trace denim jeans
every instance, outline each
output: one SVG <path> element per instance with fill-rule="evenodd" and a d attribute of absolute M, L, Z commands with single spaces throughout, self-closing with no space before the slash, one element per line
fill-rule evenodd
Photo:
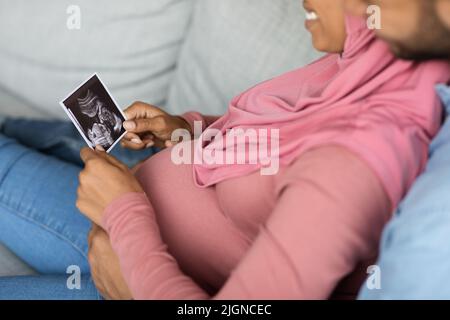
<path fill-rule="evenodd" d="M 79 155 L 80 149 L 87 146 L 85 142 L 80 136 L 75 127 L 69 122 L 56 120 L 48 121 L 6 118 L 0 124 L 0 132 L 9 137 L 13 138 L 21 144 L 34 150 L 39 151 L 45 154 L 57 157 L 61 160 L 82 166 L 83 164 Z M 111 154 L 130 167 L 134 165 L 141 160 L 152 155 L 159 150 L 153 148 L 138 152 L 122 148 L 119 145 L 112 150 Z"/>
<path fill-rule="evenodd" d="M 87 256 L 87 237 L 92 224 L 78 210 L 75 205 L 78 177 L 81 167 L 79 152 L 84 143 L 70 123 L 58 121 L 40 121 L 7 119 L 1 126 L 0 141 L 0 241 L 38 272 L 41 276 L 25 277 L 0 277 L 0 299 L 96 299 L 100 297 L 91 280 Z M 112 154 L 130 166 L 158 151 L 153 149 L 135 153 L 116 147 Z M 66 274 L 68 266 L 78 266 L 81 272 L 81 289 L 69 289 L 66 282 L 70 274 Z"/>

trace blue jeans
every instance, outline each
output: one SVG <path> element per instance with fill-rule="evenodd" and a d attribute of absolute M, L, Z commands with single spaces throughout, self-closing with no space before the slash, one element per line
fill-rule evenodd
<path fill-rule="evenodd" d="M 0 136 L 0 241 L 42 275 L 33 277 L 8 277 L 0 278 L 0 299 L 96 299 L 100 297 L 91 280 L 87 256 L 87 238 L 91 224 L 75 207 L 78 174 L 81 170 L 79 152 L 84 143 L 70 123 L 57 121 L 53 122 L 8 119 L 2 126 Z M 113 154 L 126 163 L 131 165 L 151 155 L 155 150 L 133 153 L 116 147 Z M 69 289 L 66 283 L 70 274 L 66 274 L 67 268 L 73 265 L 78 266 L 81 272 L 81 289 Z"/>

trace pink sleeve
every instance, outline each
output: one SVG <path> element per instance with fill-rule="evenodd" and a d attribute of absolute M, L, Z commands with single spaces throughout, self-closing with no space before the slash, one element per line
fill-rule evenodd
<path fill-rule="evenodd" d="M 128 194 L 112 203 L 105 212 L 103 227 L 109 233 L 113 247 L 120 259 L 123 273 L 133 295 L 137 299 L 327 299 L 341 279 L 352 271 L 361 259 L 372 257 L 377 251 L 377 247 L 382 228 L 389 217 L 389 201 L 381 184 L 371 170 L 356 156 L 340 147 L 324 147 L 306 153 L 289 168 L 277 183 L 278 198 L 275 209 L 265 224 L 261 226 L 260 233 L 247 253 L 215 297 L 211 297 L 179 269 L 176 260 L 168 253 L 167 248 L 160 236 L 152 206 L 144 194 Z"/>
<path fill-rule="evenodd" d="M 203 130 L 204 130 L 221 117 L 219 116 L 215 116 L 203 115 L 197 112 L 187 112 L 180 116 L 184 119 L 190 124 L 191 128 L 194 128 L 194 122 L 197 121 L 202 122 L 202 126 Z"/>
<path fill-rule="evenodd" d="M 204 299 L 208 297 L 192 280 L 181 272 L 175 259 L 168 253 L 166 245 L 162 241 L 152 206 L 144 193 L 130 193 L 118 199 L 109 205 L 105 212 L 102 225 L 109 235 L 113 247 L 119 258 L 123 275 L 135 299 Z"/>

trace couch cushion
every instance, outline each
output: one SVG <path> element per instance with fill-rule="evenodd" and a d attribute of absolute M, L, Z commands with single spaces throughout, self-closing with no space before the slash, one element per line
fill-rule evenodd
<path fill-rule="evenodd" d="M 39 1 L 19 0 L 0 0 L 0 73 L 0 113 L 34 115 L 46 115 L 65 117 L 58 104 L 75 86 L 94 72 L 98 72 L 108 85 L 119 104 L 123 107 L 136 100 L 145 100 L 162 106 L 167 97 L 167 93 L 181 45 L 192 11 L 192 0 L 133 0 L 121 1 L 99 0 L 43 0 Z M 71 16 L 66 11 L 70 5 L 76 4 L 81 10 L 81 30 L 68 30 L 67 19 Z"/>
<path fill-rule="evenodd" d="M 179 113 L 192 109 L 200 110 L 207 113 L 220 114 L 224 112 L 231 98 L 249 87 L 274 76 L 299 67 L 309 62 L 318 55 L 312 48 L 310 37 L 304 27 L 304 13 L 299 0 L 229 0 L 223 1 L 197 0 L 191 27 L 182 51 L 175 79 L 170 91 L 168 106 Z"/>

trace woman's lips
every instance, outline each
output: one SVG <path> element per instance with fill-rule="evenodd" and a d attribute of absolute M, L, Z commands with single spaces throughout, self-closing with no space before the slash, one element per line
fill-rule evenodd
<path fill-rule="evenodd" d="M 309 30 L 310 30 L 312 26 L 316 23 L 319 18 L 317 14 L 313 11 L 308 11 L 307 9 L 306 14 L 305 23 L 305 27 Z"/>
<path fill-rule="evenodd" d="M 305 10 L 305 27 L 309 30 L 315 23 L 319 18 L 319 17 L 313 8 L 308 2 L 309 1 L 304 1 L 303 4 L 303 6 Z"/>
<path fill-rule="evenodd" d="M 317 20 L 318 19 L 318 15 L 313 11 L 308 11 L 307 9 L 306 14 L 306 20 L 311 21 Z"/>

